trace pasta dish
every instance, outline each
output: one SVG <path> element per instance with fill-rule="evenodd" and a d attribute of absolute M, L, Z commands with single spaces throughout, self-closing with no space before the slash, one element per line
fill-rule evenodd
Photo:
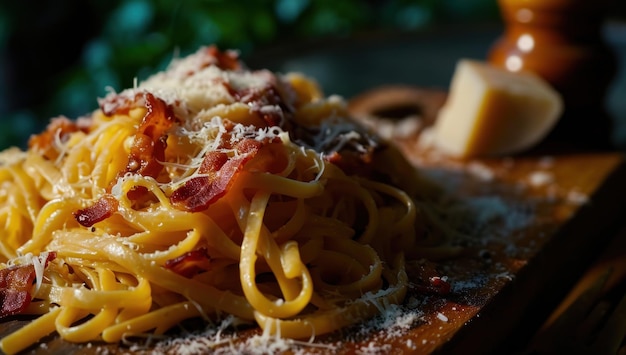
<path fill-rule="evenodd" d="M 0 217 L 2 232 L 0 243 L 0 317 L 31 316 L 34 321 L 0 340 L 0 346 L 5 353 L 17 353 L 37 343 L 42 337 L 55 333 L 66 341 L 78 343 L 97 341 L 113 343 L 136 334 L 162 334 L 190 317 L 211 320 L 228 315 L 257 324 L 263 331 L 286 338 L 305 339 L 333 332 L 375 316 L 384 305 L 401 303 L 407 290 L 406 259 L 423 257 L 439 228 L 427 206 L 432 187 L 393 147 L 349 118 L 341 97 L 325 97 L 313 81 L 296 73 L 281 75 L 265 70 L 248 70 L 235 53 L 208 46 L 187 57 L 174 60 L 167 69 L 120 93 L 111 92 L 99 102 L 99 110 L 74 120 L 63 117 L 53 118 L 45 131 L 30 138 L 27 150 L 12 148 L 0 153 Z"/>

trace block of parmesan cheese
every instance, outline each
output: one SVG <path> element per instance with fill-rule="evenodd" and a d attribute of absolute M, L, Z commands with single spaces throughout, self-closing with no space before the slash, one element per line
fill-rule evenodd
<path fill-rule="evenodd" d="M 554 126 L 562 114 L 563 106 L 561 96 L 545 80 L 534 74 L 527 72 L 514 73 L 481 61 L 463 59 L 458 62 L 450 87 L 448 99 L 438 114 L 434 129 L 434 141 L 439 148 L 451 155 L 465 158 L 483 156 L 494 156 L 516 153 L 532 147 L 544 138 Z"/>

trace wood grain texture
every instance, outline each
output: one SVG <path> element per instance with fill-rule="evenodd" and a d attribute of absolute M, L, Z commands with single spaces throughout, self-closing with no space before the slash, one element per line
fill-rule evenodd
<path fill-rule="evenodd" d="M 484 182 L 487 187 L 485 192 L 495 191 L 513 204 L 536 203 L 534 222 L 518 232 L 519 237 L 509 241 L 508 249 L 516 252 L 502 254 L 494 253 L 494 258 L 511 267 L 509 271 L 515 276 L 496 292 L 484 292 L 484 304 L 468 325 L 457 324 L 458 330 L 449 341 L 439 344 L 438 350 L 447 353 L 485 353 L 515 348 L 521 348 L 589 263 L 607 242 L 622 221 L 625 205 L 626 189 L 622 181 L 626 178 L 622 154 L 616 153 L 561 153 L 552 155 L 532 156 L 460 163 L 456 162 L 454 169 L 467 170 L 471 164 L 483 164 L 493 171 L 492 181 Z M 532 183 L 533 177 L 544 173 L 550 175 L 552 180 L 540 186 Z M 549 168 L 545 166 L 546 159 L 550 161 Z M 428 352 L 436 348 L 423 349 Z"/>

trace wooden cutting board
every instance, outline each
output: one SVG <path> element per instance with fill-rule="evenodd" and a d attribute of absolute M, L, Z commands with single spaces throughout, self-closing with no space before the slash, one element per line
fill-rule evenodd
<path fill-rule="evenodd" d="M 407 337 L 429 340 L 414 349 L 419 353 L 429 353 L 437 350 L 447 353 L 479 353 L 523 347 L 589 263 L 595 258 L 623 221 L 626 203 L 626 196 L 624 156 L 620 153 L 602 152 L 591 153 L 571 152 L 550 148 L 542 153 L 512 158 L 459 162 L 418 154 L 412 157 L 423 167 L 436 173 L 452 192 L 471 200 L 488 202 L 475 204 L 477 209 L 497 217 L 490 220 L 496 225 L 504 223 L 501 236 L 495 238 L 487 232 L 478 238 L 485 238 L 485 248 L 477 254 L 442 262 L 457 273 L 449 276 L 454 289 L 461 291 L 440 303 L 432 318 L 443 312 L 448 322 L 433 321 L 412 331 Z M 488 259 L 479 260 L 481 253 L 488 253 Z M 454 282 L 473 287 L 454 287 Z M 414 147 L 405 147 L 408 153 L 415 152 Z"/>
<path fill-rule="evenodd" d="M 442 185 L 448 193 L 461 201 L 465 209 L 454 213 L 470 214 L 474 219 L 472 239 L 462 241 L 467 247 L 460 256 L 435 262 L 429 261 L 413 262 L 408 275 L 413 281 L 424 267 L 436 268 L 452 287 L 448 295 L 425 294 L 412 287 L 404 306 L 388 309 L 383 316 L 344 333 L 317 339 L 318 346 L 302 348 L 310 352 L 352 353 L 356 352 L 377 353 L 482 353 L 522 345 L 558 302 L 585 267 L 608 240 L 626 210 L 626 172 L 623 155 L 615 152 L 577 152 L 567 149 L 545 147 L 527 154 L 511 158 L 465 161 L 455 161 L 421 145 L 415 138 L 396 140 L 400 148 L 425 175 Z M 126 353 L 129 347 L 93 343 L 80 345 L 70 344 L 52 336 L 30 349 L 28 353 Z M 25 320 L 13 319 L 0 323 L 0 338 L 24 324 Z M 177 351 L 181 345 L 158 347 L 159 351 Z M 203 343 L 196 338 L 189 338 L 186 344 L 194 346 Z M 247 337 L 255 333 L 256 329 L 239 333 Z M 235 344 L 242 339 L 234 335 L 230 342 Z"/>

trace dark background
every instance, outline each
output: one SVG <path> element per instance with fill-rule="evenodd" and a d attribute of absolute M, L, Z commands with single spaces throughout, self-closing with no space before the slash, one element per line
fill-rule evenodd
<path fill-rule="evenodd" d="M 496 0 L 374 0 L 368 1 L 346 0 L 205 0 L 201 1 L 127 0 L 22 0 L 0 2 L 0 149 L 15 144 L 23 147 L 28 135 L 41 129 L 50 118 L 63 114 L 73 119 L 96 108 L 96 98 L 104 96 L 109 88 L 119 91 L 132 85 L 134 78 L 143 79 L 157 70 L 163 69 L 175 53 L 183 55 L 195 50 L 200 46 L 215 43 L 222 48 L 237 48 L 250 63 L 275 69 L 308 70 L 315 76 L 319 73 L 325 92 L 351 96 L 350 88 L 364 88 L 324 79 L 324 71 L 311 66 L 302 68 L 297 65 L 307 65 L 307 58 L 289 66 L 289 59 L 308 49 L 309 61 L 313 50 L 322 50 L 321 42 L 340 45 L 349 39 L 373 38 L 384 45 L 389 42 L 382 39 L 415 37 L 422 40 L 422 44 L 409 54 L 437 61 L 427 56 L 430 51 L 469 50 L 478 55 L 502 27 Z M 427 74 L 437 73 L 439 79 L 433 82 L 425 76 L 425 84 L 441 83 L 448 79 L 440 73 L 452 71 L 451 62 L 442 62 L 438 68 L 422 70 Z M 611 20 L 624 20 L 626 1 L 616 0 L 611 13 Z M 433 33 L 443 34 L 444 42 L 428 42 Z M 353 41 L 363 53 L 368 43 Z M 390 45 L 403 46 L 399 41 Z M 377 58 L 373 48 L 371 58 Z M 616 35 L 626 37 L 625 31 Z M 467 31 L 468 41 L 463 41 Z M 406 70 L 400 66 L 394 70 Z"/>

